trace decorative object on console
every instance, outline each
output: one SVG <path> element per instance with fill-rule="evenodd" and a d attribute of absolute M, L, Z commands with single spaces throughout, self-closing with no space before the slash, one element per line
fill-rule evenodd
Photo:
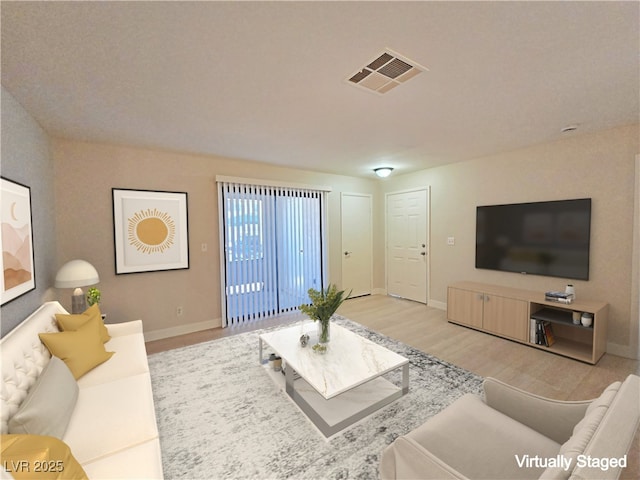
<path fill-rule="evenodd" d="M 35 278 L 33 237 L 30 192 L 30 188 L 12 181 L 2 178 L 0 191 L 1 203 L 1 213 L 0 218 L 2 255 L 0 261 L 2 265 L 3 274 L 0 278 L 1 305 L 3 305 L 16 298 L 30 291 L 35 289 Z"/>
<path fill-rule="evenodd" d="M 555 291 L 549 291 L 545 293 L 545 301 L 555 302 L 560 303 L 567 304 L 571 304 L 574 299 L 574 293 Z"/>
<path fill-rule="evenodd" d="M 555 342 L 555 338 L 551 322 L 534 318 L 531 318 L 530 344 L 543 345 L 550 348 Z"/>
<path fill-rule="evenodd" d="M 116 274 L 185 269 L 189 268 L 187 192 L 171 192 L 118 189 L 112 188 Z"/>
<path fill-rule="evenodd" d="M 572 321 L 574 325 L 579 325 L 581 322 L 581 313 L 577 311 L 573 311 L 572 314 Z"/>
<path fill-rule="evenodd" d="M 567 295 L 571 295 L 573 300 L 577 299 L 576 298 L 576 295 L 575 288 L 572 284 L 568 284 L 565 289 L 565 292 Z"/>
<path fill-rule="evenodd" d="M 72 313 L 76 314 L 81 313 L 86 309 L 86 299 L 81 287 L 92 285 L 99 283 L 99 276 L 97 270 L 88 262 L 84 260 L 72 260 L 63 265 L 56 274 L 55 285 L 56 288 L 74 288 L 72 299 Z"/>
<path fill-rule="evenodd" d="M 593 322 L 593 314 L 591 313 L 586 312 L 581 314 L 581 322 L 583 326 L 587 327 L 591 327 Z"/>
<path fill-rule="evenodd" d="M 321 345 L 330 342 L 330 318 L 351 293 L 345 295 L 345 290 L 339 291 L 335 284 L 330 284 L 326 289 L 317 290 L 310 288 L 307 292 L 312 303 L 299 305 L 299 309 L 315 321 L 319 321 L 318 328 L 318 341 Z"/>

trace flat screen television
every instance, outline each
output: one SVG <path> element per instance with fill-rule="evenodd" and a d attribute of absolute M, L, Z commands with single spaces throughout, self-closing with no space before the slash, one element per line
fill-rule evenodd
<path fill-rule="evenodd" d="M 589 280 L 590 227 L 591 221 L 591 198 L 578 199 L 499 205 L 478 206 L 476 214 L 476 268 L 584 280 Z"/>

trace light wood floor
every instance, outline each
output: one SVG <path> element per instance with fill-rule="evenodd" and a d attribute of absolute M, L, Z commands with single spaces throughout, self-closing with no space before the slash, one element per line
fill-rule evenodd
<path fill-rule="evenodd" d="M 596 397 L 612 382 L 622 380 L 631 373 L 640 375 L 640 361 L 628 359 L 607 354 L 594 366 L 583 363 L 463 327 L 448 323 L 444 311 L 428 307 L 422 304 L 392 297 L 377 295 L 347 300 L 339 309 L 338 313 L 369 328 L 484 377 L 491 376 L 528 391 L 548 397 L 563 400 L 582 400 Z M 254 325 L 214 329 L 146 343 L 148 354 L 219 338 L 252 330 L 300 320 L 301 316 L 291 314 L 262 321 Z M 629 457 L 629 466 L 620 478 L 640 479 L 640 433 L 635 438 Z"/>

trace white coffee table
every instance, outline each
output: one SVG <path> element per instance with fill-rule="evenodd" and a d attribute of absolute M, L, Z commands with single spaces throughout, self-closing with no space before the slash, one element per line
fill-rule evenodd
<path fill-rule="evenodd" d="M 285 369 L 285 391 L 326 437 L 334 434 L 406 394 L 409 389 L 409 360 L 335 323 L 331 323 L 331 338 L 326 354 L 316 353 L 311 347 L 317 340 L 317 325 L 312 321 L 259 335 L 259 362 L 264 365 L 263 351 L 265 343 L 282 358 Z M 381 376 L 398 369 L 402 369 L 401 386 L 396 385 Z M 302 347 L 299 340 L 303 333 L 311 335 L 309 345 Z"/>

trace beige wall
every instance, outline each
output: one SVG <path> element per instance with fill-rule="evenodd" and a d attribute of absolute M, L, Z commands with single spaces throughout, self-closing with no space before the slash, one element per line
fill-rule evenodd
<path fill-rule="evenodd" d="M 377 199 L 378 181 L 275 167 L 253 162 L 71 141 L 53 140 L 58 241 L 58 265 L 75 258 L 85 258 L 98 269 L 101 280 L 99 287 L 103 294 L 102 308 L 111 322 L 142 318 L 149 338 L 155 338 L 197 329 L 221 325 L 220 276 L 217 187 L 215 181 L 216 175 L 222 175 L 331 186 L 333 191 L 328 195 L 329 272 L 330 281 L 341 284 L 340 192 L 370 193 Z M 188 270 L 115 275 L 114 259 L 112 207 L 111 188 L 127 188 L 166 191 L 184 191 L 188 193 L 189 222 L 190 266 Z M 375 250 L 380 253 L 382 248 L 379 220 L 374 218 Z M 374 285 L 384 286 L 383 264 L 374 270 Z M 59 291 L 59 299 L 68 307 L 70 292 Z M 184 316 L 176 317 L 176 306 L 184 307 Z M 201 243 L 209 244 L 206 254 L 201 251 Z"/>
<path fill-rule="evenodd" d="M 479 205 L 592 197 L 592 225 L 589 281 L 572 281 L 579 297 L 598 299 L 610 303 L 609 352 L 634 357 L 635 342 L 629 338 L 637 335 L 637 312 L 632 313 L 632 264 L 634 177 L 634 157 L 640 151 L 638 124 L 587 135 L 578 135 L 555 142 L 511 152 L 394 177 L 381 185 L 385 193 L 425 186 L 431 187 L 430 252 L 431 256 L 430 297 L 435 304 L 446 302 L 446 286 L 457 280 L 470 280 L 542 291 L 564 289 L 566 280 L 547 277 L 506 273 L 475 269 L 475 208 Z M 447 236 L 455 236 L 455 246 L 447 246 Z"/>
<path fill-rule="evenodd" d="M 220 296 L 216 174 L 330 186 L 334 189 L 329 196 L 329 265 L 331 281 L 341 284 L 340 192 L 372 193 L 374 206 L 374 254 L 376 259 L 384 259 L 384 218 L 385 194 L 429 185 L 431 194 L 429 295 L 432 305 L 445 306 L 447 285 L 458 280 L 471 280 L 536 290 L 563 289 L 567 280 L 479 270 L 474 268 L 475 211 L 476 205 L 588 197 L 593 198 L 590 281 L 574 281 L 578 296 L 608 301 L 610 306 L 609 352 L 634 357 L 638 323 L 637 313 L 632 313 L 632 268 L 634 173 L 634 156 L 639 152 L 638 129 L 637 125 L 586 135 L 578 135 L 555 142 L 378 181 L 275 167 L 253 162 L 54 139 L 52 146 L 56 177 L 57 258 L 59 265 L 72 258 L 86 258 L 100 271 L 103 306 L 111 322 L 143 317 L 146 331 L 154 338 L 220 324 Z M 115 276 L 114 263 L 111 191 L 112 187 L 189 192 L 190 270 L 121 275 Z M 374 290 L 385 290 L 384 260 L 374 264 Z M 175 312 L 178 305 L 184 306 L 184 315 L 178 318 Z M 455 246 L 446 246 L 447 236 L 455 236 Z M 64 305 L 70 292 L 58 292 Z M 200 252 L 201 243 L 208 243 L 208 253 Z"/>

